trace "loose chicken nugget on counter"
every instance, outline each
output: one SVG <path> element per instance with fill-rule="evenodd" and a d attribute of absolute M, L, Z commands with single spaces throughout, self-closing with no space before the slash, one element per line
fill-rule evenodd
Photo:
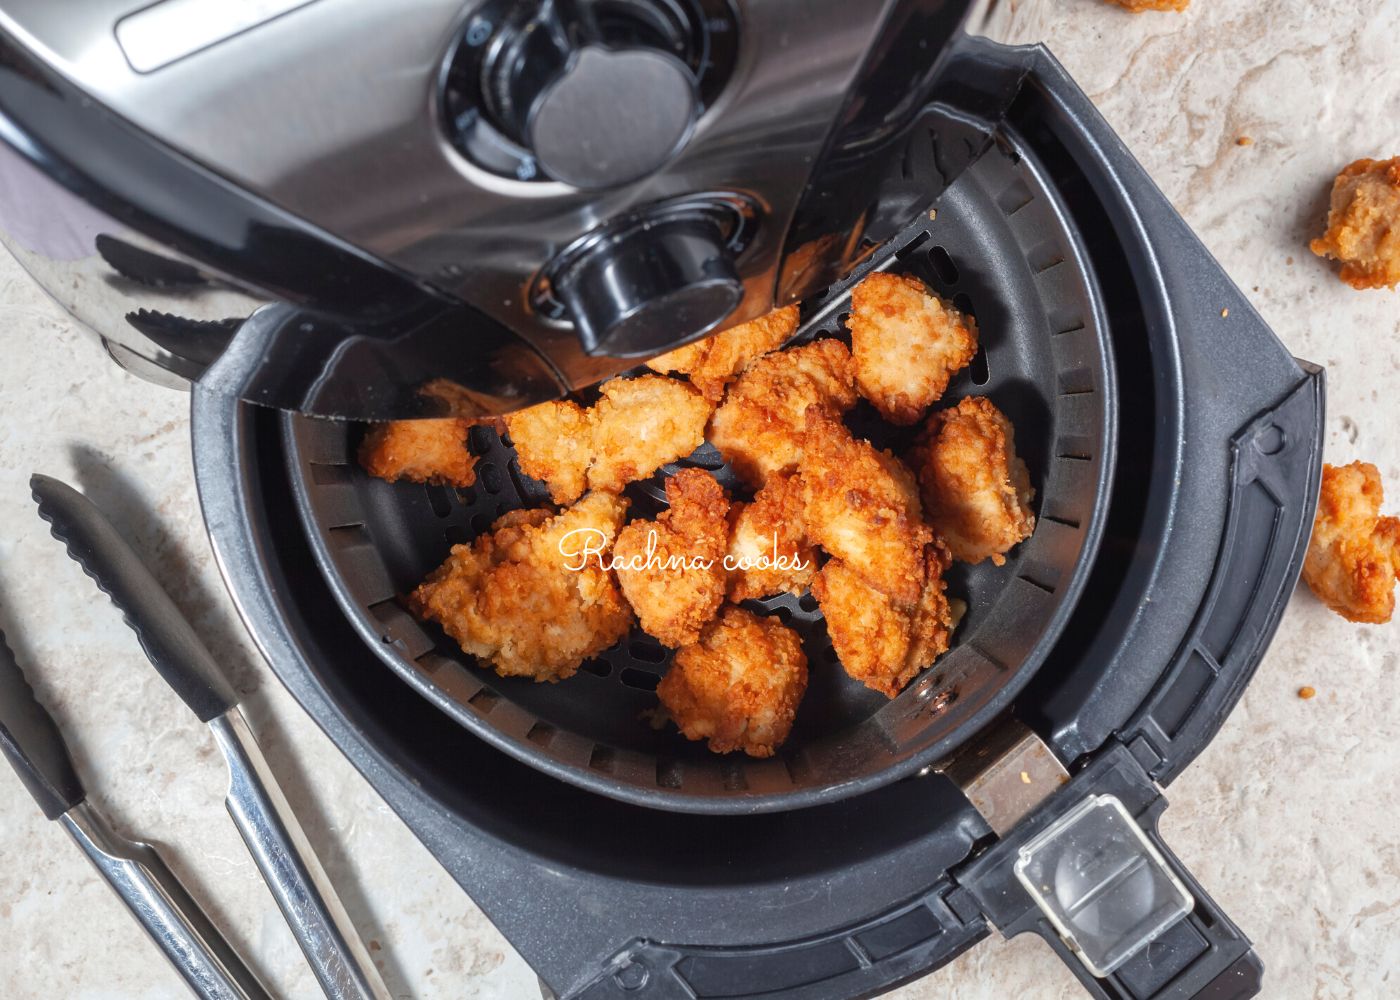
<path fill-rule="evenodd" d="M 1400 568 L 1400 518 L 1379 515 L 1384 496 L 1378 469 L 1370 463 L 1354 462 L 1346 466 L 1324 465 L 1319 501 L 1312 535 L 1302 573 L 1311 590 L 1331 609 L 1352 622 L 1382 624 L 1391 620 L 1395 605 L 1394 588 Z"/>
<path fill-rule="evenodd" d="M 571 400 L 554 400 L 506 415 L 505 422 L 522 472 L 545 483 L 554 502 L 563 506 L 577 500 L 587 488 L 587 472 L 592 456 L 591 429 L 588 411 Z"/>
<path fill-rule="evenodd" d="M 392 482 L 405 479 L 413 482 L 468 487 L 474 484 L 476 459 L 469 450 L 467 442 L 471 421 L 460 418 L 429 419 L 392 421 L 371 425 L 360 445 L 358 453 L 360 464 L 370 475 Z"/>
<path fill-rule="evenodd" d="M 1394 287 L 1400 283 L 1400 156 L 1386 161 L 1359 159 L 1346 167 L 1334 178 L 1327 229 L 1322 237 L 1312 241 L 1310 247 L 1313 253 L 1341 261 L 1340 278 L 1356 289 Z"/>
<path fill-rule="evenodd" d="M 1188 7 L 1191 0 L 1109 0 L 1107 1 L 1135 13 L 1140 13 L 1150 11 L 1171 11 L 1178 12 L 1185 11 Z"/>
<path fill-rule="evenodd" d="M 1013 426 L 1000 410 L 985 396 L 962 399 L 956 406 L 931 414 L 908 458 L 918 477 L 926 522 L 945 540 L 955 559 L 974 564 L 989 558 L 997 565 L 1005 564 L 1004 554 L 1033 533 L 1036 520 L 1029 506 L 1034 494 L 1026 465 L 1015 453 Z"/>
<path fill-rule="evenodd" d="M 680 372 L 689 376 L 690 382 L 710 400 L 717 402 L 723 397 L 725 388 L 755 359 L 780 347 L 796 330 L 799 317 L 798 306 L 790 305 L 773 311 L 763 316 L 679 348 L 647 362 L 647 366 L 660 373 Z"/>
<path fill-rule="evenodd" d="M 454 545 L 447 560 L 410 594 L 409 606 L 417 616 L 437 622 L 468 652 L 491 664 L 501 676 L 520 676 L 551 682 L 572 676 L 583 662 L 601 652 L 626 635 L 635 619 L 609 571 L 595 558 L 586 559 L 585 540 L 600 557 L 606 555 L 623 521 L 629 501 L 608 493 L 591 493 L 557 516 L 545 511 L 512 511 L 469 545 Z"/>
<path fill-rule="evenodd" d="M 728 550 L 728 599 L 735 602 L 783 593 L 799 594 L 809 588 L 816 572 L 816 550 L 807 539 L 803 517 L 802 485 L 796 474 L 772 475 L 750 503 L 733 503 L 730 513 L 730 536 Z"/>
<path fill-rule="evenodd" d="M 632 379 L 613 379 L 601 386 L 602 398 L 588 410 L 571 401 L 551 401 L 508 415 L 505 419 L 523 473 L 545 482 L 555 503 L 566 504 L 578 498 L 586 489 L 618 493 L 628 482 L 649 476 L 664 464 L 686 456 L 703 442 L 705 426 L 714 406 L 689 384 L 660 376 L 650 375 Z"/>
<path fill-rule="evenodd" d="M 703 443 L 706 425 L 715 405 L 689 384 L 661 376 L 649 375 L 631 379 L 613 379 L 602 385 L 602 399 L 591 409 L 593 458 L 588 474 L 589 489 L 618 492 L 630 482 L 650 476 L 663 465 L 685 457 Z"/>
<path fill-rule="evenodd" d="M 684 469 L 666 479 L 666 492 L 670 507 L 653 521 L 634 520 L 620 530 L 613 550 L 615 571 L 622 591 L 638 618 L 642 629 L 672 648 L 696 642 L 703 627 L 713 619 L 724 599 L 726 576 L 722 561 L 727 546 L 729 501 L 724 490 L 711 474 L 698 469 Z"/>
<path fill-rule="evenodd" d="M 909 605 L 917 600 L 924 584 L 923 549 L 934 537 L 922 518 L 917 484 L 912 473 L 894 456 L 852 436 L 841 421 L 819 407 L 808 408 L 805 418 L 806 437 L 800 471 L 803 493 L 804 520 L 808 537 L 833 557 L 841 559 L 872 586 L 896 600 Z"/>
<path fill-rule="evenodd" d="M 953 374 L 970 364 L 978 348 L 978 331 L 974 320 L 931 292 L 917 277 L 878 272 L 864 279 L 852 290 L 849 325 L 857 389 L 889 422 L 906 427 L 916 422 L 931 403 L 941 398 Z"/>
<path fill-rule="evenodd" d="M 716 410 L 710 425 L 710 440 L 746 484 L 757 489 L 771 475 L 795 469 L 803 454 L 804 414 L 809 406 L 820 406 L 841 414 L 856 403 L 853 362 L 846 346 L 835 339 L 824 339 L 802 346 L 766 355 L 752 363 L 730 388 L 723 404 Z"/>
<path fill-rule="evenodd" d="M 709 749 L 720 754 L 740 750 L 753 757 L 770 757 L 787 738 L 807 683 L 807 663 L 797 634 L 773 618 L 757 616 L 742 608 L 729 606 L 704 630 L 698 642 L 681 648 L 657 688 L 658 699 L 687 739 L 708 741 Z"/>
<path fill-rule="evenodd" d="M 944 573 L 952 561 L 947 549 L 938 540 L 925 547 L 922 569 L 922 588 L 916 601 L 908 604 L 898 602 L 876 589 L 844 562 L 833 558 L 823 566 L 813 585 L 835 652 L 849 676 L 893 699 L 912 679 L 947 651 L 956 619 L 945 593 Z"/>

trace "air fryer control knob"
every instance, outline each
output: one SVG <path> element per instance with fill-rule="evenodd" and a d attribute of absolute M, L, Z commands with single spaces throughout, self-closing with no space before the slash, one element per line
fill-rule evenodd
<path fill-rule="evenodd" d="M 648 358 L 714 327 L 728 316 L 743 298 L 744 290 L 717 224 L 706 218 L 684 217 L 642 222 L 600 238 L 570 255 L 553 278 L 553 294 L 564 305 L 587 354 Z"/>
<path fill-rule="evenodd" d="M 697 82 L 689 66 L 672 52 L 638 43 L 619 47 L 602 37 L 587 0 L 542 0 L 532 15 L 505 28 L 484 69 L 484 93 L 498 123 L 515 140 L 531 151 L 545 175 L 585 189 L 608 188 L 651 174 L 680 150 L 692 131 L 700 109 Z"/>

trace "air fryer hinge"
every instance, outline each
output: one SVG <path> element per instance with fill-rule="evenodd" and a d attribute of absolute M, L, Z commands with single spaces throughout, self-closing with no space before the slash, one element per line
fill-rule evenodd
<path fill-rule="evenodd" d="M 965 744 L 938 769 L 958 786 L 996 834 L 1002 837 L 1070 779 L 1068 772 L 1049 746 L 1024 724 L 1012 717 L 989 726 L 977 738 Z"/>

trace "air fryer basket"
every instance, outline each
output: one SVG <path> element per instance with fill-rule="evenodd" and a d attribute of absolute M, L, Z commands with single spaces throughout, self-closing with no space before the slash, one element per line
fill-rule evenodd
<path fill-rule="evenodd" d="M 359 431 L 351 425 L 286 415 L 284 429 L 299 512 L 319 564 L 346 614 L 386 664 L 453 719 L 500 748 L 560 778 L 624 800 L 690 812 L 741 812 L 798 807 L 865 791 L 939 760 L 1003 708 L 1039 666 L 1073 608 L 1099 540 L 1113 463 L 1116 411 L 1112 361 L 1095 278 L 1055 196 L 1028 153 L 1002 143 L 981 156 L 921 217 L 848 281 L 805 306 L 799 338 L 841 335 L 850 286 L 872 267 L 912 273 L 977 317 L 983 347 L 971 366 L 954 380 L 940 407 L 968 395 L 989 395 L 1009 416 L 1036 489 L 1036 533 L 1012 552 L 1005 566 L 954 566 L 948 593 L 969 603 L 951 650 L 891 702 L 848 678 L 833 653 L 813 597 L 782 597 L 749 603 L 754 610 L 779 617 L 799 631 L 809 659 L 810 683 L 790 739 L 770 761 L 716 754 L 648 721 L 671 653 L 638 629 L 568 680 L 554 685 L 500 677 L 475 662 L 434 626 L 419 623 L 404 610 L 399 599 L 445 558 L 450 544 L 468 541 L 506 510 L 548 502 L 541 485 L 521 474 L 509 444 L 485 426 L 471 432 L 479 481 L 469 490 L 381 482 L 364 475 L 354 460 Z M 884 428 L 864 402 L 847 418 L 853 429 L 898 452 L 909 434 Z M 661 484 L 674 465 L 630 489 L 633 516 L 651 516 L 661 506 Z M 734 478 L 708 444 L 684 462 L 710 468 L 731 489 Z M 917 170 L 920 157 L 906 152 L 905 172 Z"/>

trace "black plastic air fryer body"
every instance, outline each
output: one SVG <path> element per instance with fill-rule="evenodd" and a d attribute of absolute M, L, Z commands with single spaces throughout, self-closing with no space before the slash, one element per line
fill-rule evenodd
<path fill-rule="evenodd" d="M 986 0 L 415 0 L 280 0 L 252 5 L 129 4 L 128 0 L 87 0 L 79 9 L 42 0 L 8 0 L 0 13 L 0 231 L 18 260 L 129 369 L 166 381 L 194 380 L 254 402 L 305 413 L 353 419 L 500 413 L 594 383 L 681 342 L 763 314 L 827 284 L 908 222 L 928 196 L 886 187 L 889 147 L 931 98 L 968 90 L 966 74 L 950 73 L 950 44 L 987 5 Z"/>
<path fill-rule="evenodd" d="M 195 461 L 201 499 L 221 564 L 245 619 L 280 678 L 561 998 L 846 998 L 871 996 L 938 968 L 991 932 L 1041 934 L 1098 998 L 1246 998 L 1259 992 L 1263 966 L 1248 940 L 1163 844 L 1155 826 L 1167 802 L 1161 791 L 1215 734 L 1259 663 L 1301 569 L 1321 469 L 1322 373 L 1290 357 L 1047 51 L 975 44 L 959 51 L 984 81 L 1003 81 L 1005 101 L 940 107 L 943 139 L 984 134 L 992 143 L 965 147 L 964 171 L 947 164 L 958 142 L 936 141 L 932 162 L 906 142 L 889 159 L 883 192 L 927 190 L 939 193 L 944 170 L 958 178 L 930 205 L 927 238 L 976 248 L 1032 199 L 1048 199 L 1084 252 L 1072 261 L 1030 252 L 1019 262 L 968 253 L 956 265 L 988 283 L 1026 268 L 1082 267 L 1101 305 L 1117 383 L 1114 461 L 1103 534 L 1086 585 L 1049 656 L 1019 689 L 1005 717 L 966 737 L 956 756 L 903 780 L 806 808 L 739 815 L 689 815 L 598 794 L 553 777 L 478 739 L 390 672 L 345 615 L 300 518 L 289 418 L 197 386 L 194 398 Z M 1130 870 L 1098 873 L 1116 890 L 1129 922 L 1159 904 L 1155 888 L 1170 882 L 1191 907 L 1105 976 L 1096 975 L 1016 872 L 1081 814 L 1112 799 L 1143 837 Z M 1067 780 L 1009 824 L 986 766 L 1012 746 L 1043 746 L 1068 769 Z M 1042 186 L 981 189 L 996 157 L 1029 164 Z M 1092 850 L 1062 875 L 1096 872 Z M 1074 441 L 1064 440 L 1053 457 L 1073 459 Z M 897 241 L 870 254 L 899 254 Z"/>

